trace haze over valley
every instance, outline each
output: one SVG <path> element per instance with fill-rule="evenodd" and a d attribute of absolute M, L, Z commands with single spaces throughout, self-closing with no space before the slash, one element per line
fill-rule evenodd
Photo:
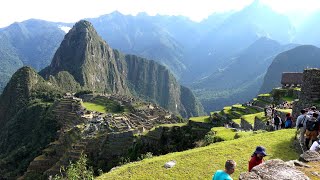
<path fill-rule="evenodd" d="M 169 178 L 176 179 L 211 178 L 211 171 L 221 167 L 229 155 L 225 148 L 234 147 L 230 157 L 239 162 L 239 169 L 233 175 L 243 180 L 265 175 L 254 172 L 240 173 L 247 170 L 247 156 L 251 155 L 253 146 L 265 146 L 271 152 L 267 159 L 283 159 L 270 162 L 283 167 L 290 166 L 282 162 L 295 159 L 310 147 L 298 141 L 299 137 L 294 128 L 300 110 L 309 107 L 320 108 L 320 69 L 320 35 L 318 31 L 320 16 L 320 2 L 315 0 L 299 1 L 235 0 L 187 2 L 173 1 L 138 1 L 132 4 L 125 0 L 115 2 L 107 1 L 51 2 L 39 5 L 40 8 L 31 7 L 37 0 L 33 0 L 19 13 L 14 0 L 6 3 L 7 9 L 0 7 L 0 17 L 4 19 L 0 25 L 0 179 L 73 179 L 72 173 L 79 179 L 128 179 Z M 270 132 L 280 129 L 274 125 L 275 114 L 283 119 L 293 118 L 292 125 L 285 130 Z M 299 177 L 316 176 L 304 166 L 297 169 Z M 309 163 L 313 171 L 319 171 L 317 164 Z M 169 171 L 164 163 L 173 164 L 173 168 Z M 271 173 L 275 180 L 282 175 Z M 193 163 L 194 167 L 184 166 Z"/>

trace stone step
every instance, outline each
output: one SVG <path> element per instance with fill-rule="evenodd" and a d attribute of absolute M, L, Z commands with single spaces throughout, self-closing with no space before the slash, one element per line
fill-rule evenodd
<path fill-rule="evenodd" d="M 82 150 L 72 150 L 68 152 L 68 155 L 71 156 L 79 156 L 79 158 L 84 151 Z"/>

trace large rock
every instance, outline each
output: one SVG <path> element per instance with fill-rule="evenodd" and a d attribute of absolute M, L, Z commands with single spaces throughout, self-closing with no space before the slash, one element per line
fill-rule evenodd
<path fill-rule="evenodd" d="M 300 156 L 300 160 L 305 162 L 316 161 L 320 161 L 320 154 L 318 152 L 314 151 L 313 151 L 307 150 L 309 151 L 306 151 L 302 154 Z"/>
<path fill-rule="evenodd" d="M 251 172 L 246 172 L 241 174 L 239 178 L 241 180 L 309 180 L 309 178 L 302 172 L 298 170 L 293 166 L 291 166 L 279 159 L 275 159 L 273 160 L 269 160 L 264 163 L 257 166 L 253 168 Z"/>

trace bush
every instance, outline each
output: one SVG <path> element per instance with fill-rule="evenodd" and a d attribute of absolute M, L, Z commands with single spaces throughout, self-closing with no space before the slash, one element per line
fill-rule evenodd
<path fill-rule="evenodd" d="M 87 158 L 85 154 L 81 154 L 80 158 L 76 163 L 72 163 L 68 166 L 65 175 L 66 173 L 65 177 L 64 175 L 59 176 L 57 174 L 54 178 L 54 180 L 92 180 L 94 179 L 92 167 L 87 168 Z M 64 171 L 64 169 L 61 170 Z"/>

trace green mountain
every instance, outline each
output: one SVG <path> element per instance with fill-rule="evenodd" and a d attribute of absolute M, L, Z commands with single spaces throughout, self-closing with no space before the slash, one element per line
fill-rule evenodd
<path fill-rule="evenodd" d="M 270 92 L 273 88 L 281 86 L 281 83 L 280 83 L 282 72 L 302 72 L 306 68 L 319 68 L 320 66 L 320 49 L 317 47 L 310 45 L 302 45 L 304 46 L 299 46 L 293 49 L 283 52 L 276 56 L 271 64 L 268 69 L 261 87 L 259 93 L 263 93 Z"/>
<path fill-rule="evenodd" d="M 81 89 L 87 89 L 103 93 L 115 93 L 128 95 L 132 94 L 157 103 L 161 106 L 175 113 L 179 113 L 183 116 L 192 116 L 201 114 L 201 105 L 196 100 L 190 90 L 187 90 L 179 85 L 177 81 L 167 68 L 151 60 L 147 60 L 133 55 L 125 55 L 116 50 L 112 50 L 108 45 L 97 33 L 91 24 L 87 21 L 82 20 L 74 25 L 74 26 L 65 37 L 53 58 L 52 63 L 46 68 L 40 72 L 41 75 L 52 82 L 56 82 L 59 87 L 65 90 L 74 89 L 77 85 Z M 71 83 L 67 85 L 61 83 L 61 79 L 69 79 Z M 189 99 L 182 100 L 185 96 Z M 74 87 L 70 87 L 70 84 L 74 84 Z"/>
<path fill-rule="evenodd" d="M 18 69 L 24 65 L 33 67 L 37 70 L 40 70 L 50 64 L 50 63 L 55 52 L 64 36 L 65 32 L 61 30 L 60 26 L 64 25 L 64 23 L 55 23 L 41 20 L 32 19 L 19 23 L 15 23 L 5 28 L 0 29 L 0 94 L 13 73 Z"/>
<path fill-rule="evenodd" d="M 60 96 L 59 92 L 56 87 L 49 84 L 39 75 L 32 69 L 28 67 L 23 67 L 16 72 L 12 77 L 10 81 L 5 88 L 0 98 L 0 179 L 5 178 L 14 179 L 19 174 L 21 175 L 28 166 L 30 161 L 38 155 L 40 149 L 49 143 L 53 139 L 58 127 L 57 123 L 53 118 L 51 114 L 50 109 L 54 99 Z"/>
<path fill-rule="evenodd" d="M 262 83 L 265 74 L 274 57 L 281 52 L 295 47 L 297 45 L 282 45 L 276 41 L 263 37 L 256 41 L 240 53 L 237 54 L 230 58 L 228 65 L 214 72 L 209 76 L 193 84 L 192 88 L 197 96 L 199 97 L 207 112 L 221 108 L 226 105 L 244 102 L 249 100 L 256 96 Z"/>

